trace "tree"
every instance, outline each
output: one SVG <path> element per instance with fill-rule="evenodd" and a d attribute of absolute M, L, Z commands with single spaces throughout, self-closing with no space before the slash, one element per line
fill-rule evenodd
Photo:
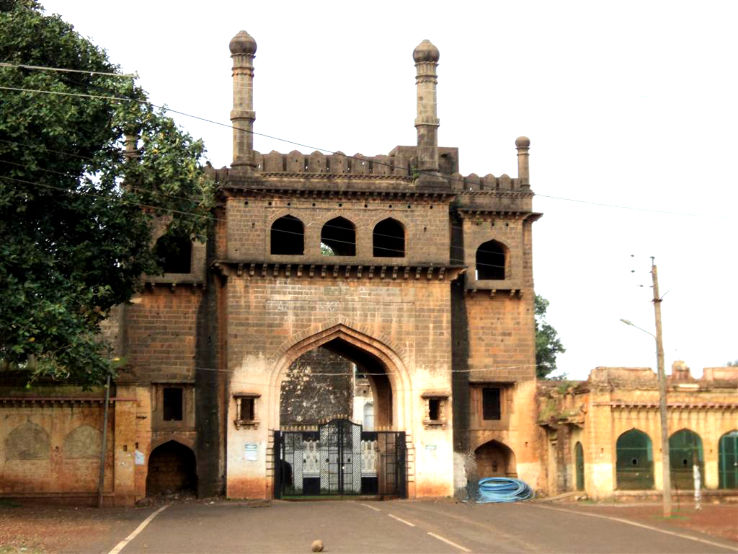
<path fill-rule="evenodd" d="M 161 273 L 152 249 L 153 222 L 166 222 L 166 233 L 201 238 L 205 233 L 214 194 L 199 160 L 205 149 L 150 103 L 131 77 L 122 77 L 102 50 L 81 36 L 58 16 L 48 16 L 35 0 L 0 0 L 0 60 L 13 65 L 0 68 L 0 160 L 0 363 L 31 381 L 41 378 L 87 385 L 101 382 L 113 371 L 106 348 L 100 339 L 100 324 L 113 306 L 128 301 L 139 285 L 141 273 Z M 71 69 L 77 72 L 33 69 L 22 65 Z"/>
<path fill-rule="evenodd" d="M 732 367 L 738 366 L 738 360 L 736 360 L 731 362 L 732 361 L 727 362 L 727 366 Z"/>
<path fill-rule="evenodd" d="M 545 378 L 556 369 L 556 356 L 565 351 L 556 331 L 545 319 L 549 301 L 538 295 L 535 295 L 535 311 L 536 351 L 536 374 L 538 378 Z"/>

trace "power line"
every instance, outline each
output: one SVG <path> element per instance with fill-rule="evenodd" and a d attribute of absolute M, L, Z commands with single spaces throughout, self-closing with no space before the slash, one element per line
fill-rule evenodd
<path fill-rule="evenodd" d="M 45 94 L 57 94 L 66 96 L 90 98 L 145 103 L 160 109 L 183 116 L 229 129 L 241 131 L 268 139 L 328 153 L 334 155 L 340 152 L 329 149 L 306 144 L 243 128 L 185 112 L 162 105 L 154 104 L 146 100 L 104 95 L 94 95 L 83 93 L 72 93 L 57 91 L 49 91 L 38 89 L 28 89 L 16 87 L 8 87 L 0 86 L 0 89 Z M 603 207 L 689 217 L 704 217 L 699 214 L 677 212 L 632 206 L 611 204 L 536 193 L 536 196 L 550 199 L 591 205 Z M 413 170 L 419 173 L 433 173 L 427 170 L 409 167 L 399 169 L 409 172 Z M 445 176 L 447 181 L 463 183 L 463 177 L 452 176 Z M 391 164 L 376 160 L 372 160 L 374 164 L 397 168 Z M 352 155 L 344 155 L 349 159 L 360 161 L 367 161 Z"/>
<path fill-rule="evenodd" d="M 204 218 L 210 221 L 225 222 L 225 219 L 209 215 L 202 215 L 186 211 L 150 205 L 119 198 L 119 200 L 128 205 L 171 213 L 189 216 L 196 218 Z M 89 195 L 102 198 L 108 198 L 108 196 L 90 191 L 77 191 L 62 187 L 27 180 L 4 176 L 0 176 L 0 179 L 39 186 L 45 188 L 73 194 Z M 347 244 L 356 247 L 357 240 L 345 240 L 321 236 L 321 242 L 327 240 L 331 243 Z M 279 229 L 270 228 L 270 232 L 280 233 L 284 235 L 298 236 L 304 239 L 304 233 Z M 505 264 L 493 264 L 482 262 L 477 262 L 474 267 L 486 267 L 500 269 L 506 268 Z M 404 254 L 400 258 L 405 256 L 406 249 L 401 249 L 382 246 L 380 250 Z M 346 227 L 331 225 L 330 221 L 322 226 L 325 228 L 346 231 Z M 377 233 L 373 233 L 374 236 L 399 240 L 399 236 Z M 464 250 L 462 246 L 450 244 L 450 249 Z M 61 172 L 39 168 L 43 171 L 47 171 L 55 174 L 66 175 Z M 355 255 L 345 255 L 337 254 L 336 257 L 355 257 Z M 0 160 L 0 163 L 9 163 L 4 160 Z M 378 257 L 388 257 L 386 256 L 374 256 Z M 21 165 L 10 162 L 14 165 Z"/>
<path fill-rule="evenodd" d="M 110 72 L 105 72 L 75 69 L 44 66 L 39 66 L 23 64 L 14 64 L 6 62 L 0 62 L 0 67 L 22 68 L 23 69 L 70 73 L 78 73 L 90 75 L 98 75 L 125 78 L 136 78 L 137 74 L 125 74 Z"/>

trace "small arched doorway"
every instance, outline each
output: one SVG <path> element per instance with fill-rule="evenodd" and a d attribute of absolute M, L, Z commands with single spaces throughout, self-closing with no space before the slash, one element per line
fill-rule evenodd
<path fill-rule="evenodd" d="M 148 472 L 146 484 L 147 497 L 164 494 L 185 493 L 195 494 L 197 490 L 197 479 L 195 455 L 191 449 L 175 441 L 169 441 L 154 449 L 149 456 Z"/>
<path fill-rule="evenodd" d="M 576 472 L 575 479 L 576 491 L 583 491 L 585 488 L 584 463 L 584 457 L 583 448 L 581 442 L 577 441 L 575 448 L 575 468 Z"/>
<path fill-rule="evenodd" d="M 515 456 L 512 450 L 505 445 L 495 440 L 492 440 L 482 445 L 475 450 L 475 456 L 477 472 L 479 478 L 494 477 L 517 477 Z"/>

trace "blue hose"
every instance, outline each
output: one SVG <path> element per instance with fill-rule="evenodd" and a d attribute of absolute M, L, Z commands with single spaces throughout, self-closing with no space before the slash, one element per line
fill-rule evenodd
<path fill-rule="evenodd" d="M 534 494 L 532 490 L 525 482 L 514 478 L 493 477 L 480 479 L 478 485 L 477 503 L 492 503 L 513 502 L 533 498 Z"/>

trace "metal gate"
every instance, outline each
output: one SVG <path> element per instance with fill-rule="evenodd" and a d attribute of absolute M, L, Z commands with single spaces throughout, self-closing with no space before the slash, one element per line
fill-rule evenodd
<path fill-rule="evenodd" d="M 368 495 L 406 497 L 406 454 L 405 433 L 394 431 L 362 431 L 362 426 L 345 419 L 335 419 L 312 430 L 276 431 L 274 439 L 275 463 L 275 498 L 318 496 Z"/>

